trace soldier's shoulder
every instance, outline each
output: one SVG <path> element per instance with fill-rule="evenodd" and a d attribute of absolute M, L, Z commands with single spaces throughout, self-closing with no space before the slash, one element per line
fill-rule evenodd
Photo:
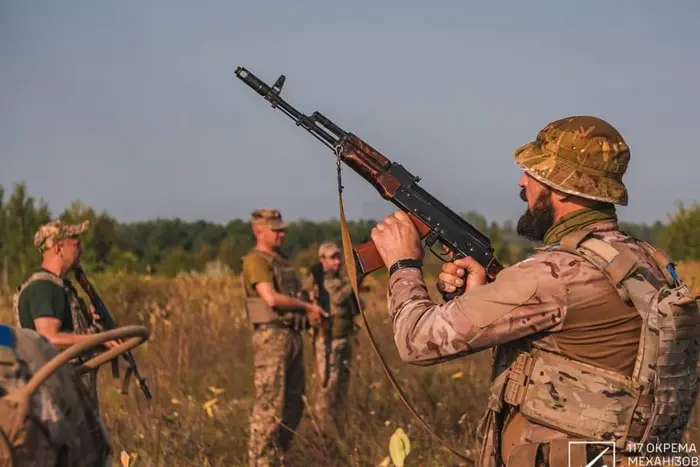
<path fill-rule="evenodd" d="M 270 261 L 269 256 L 260 251 L 256 249 L 252 249 L 242 256 L 242 261 L 244 264 L 255 263 L 261 263 L 259 262 L 269 263 Z"/>
<path fill-rule="evenodd" d="M 529 257 L 503 270 L 498 276 L 512 280 L 535 280 L 541 284 L 548 281 L 555 285 L 563 280 L 570 281 L 582 275 L 589 277 L 598 274 L 595 266 L 582 257 L 574 253 L 555 249 L 538 249 Z"/>
<path fill-rule="evenodd" d="M 65 282 L 47 274 L 37 274 L 24 283 L 22 291 L 24 296 L 33 294 L 54 293 L 59 291 L 63 294 Z"/>

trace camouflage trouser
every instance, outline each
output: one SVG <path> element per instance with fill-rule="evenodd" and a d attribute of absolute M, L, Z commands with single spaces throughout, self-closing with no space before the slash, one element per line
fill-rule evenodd
<path fill-rule="evenodd" d="M 342 435 L 344 431 L 344 420 L 350 372 L 351 358 L 351 344 L 349 338 L 336 338 L 332 340 L 330 354 L 328 359 L 330 364 L 328 378 L 325 387 L 322 386 L 326 369 L 326 346 L 325 339 L 319 335 L 314 341 L 317 376 L 319 383 L 314 410 L 314 414 L 320 429 L 331 435 Z"/>
<path fill-rule="evenodd" d="M 303 344 L 301 335 L 297 332 L 285 329 L 254 330 L 252 341 L 254 353 L 254 382 L 256 398 L 250 421 L 250 437 L 248 446 L 249 466 L 281 465 L 278 461 L 283 459 L 283 453 L 289 449 L 293 436 L 292 430 L 296 430 L 303 412 L 303 396 L 305 389 L 305 378 L 303 358 Z"/>

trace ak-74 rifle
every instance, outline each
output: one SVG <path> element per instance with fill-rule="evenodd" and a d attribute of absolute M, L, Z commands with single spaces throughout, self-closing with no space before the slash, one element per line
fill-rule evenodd
<path fill-rule="evenodd" d="M 381 196 L 407 213 L 415 225 L 425 245 L 441 258 L 432 248 L 438 242 L 444 246 L 443 253 L 448 253 L 450 260 L 471 256 L 486 269 L 489 280 L 493 280 L 503 267 L 495 257 L 490 239 L 468 222 L 418 185 L 420 178 L 412 174 L 400 164 L 390 160 L 354 134 L 347 132 L 316 110 L 311 116 L 304 115 L 279 96 L 286 77 L 282 74 L 271 87 L 243 67 L 238 67 L 235 72 L 236 76 L 281 111 L 335 152 L 339 159 L 375 187 Z M 357 276 L 362 277 L 385 266 L 373 242 L 369 241 L 354 248 L 353 254 Z M 457 291 L 451 294 L 444 294 L 446 299 L 462 293 Z"/>
<path fill-rule="evenodd" d="M 493 281 L 503 267 L 495 257 L 490 239 L 468 222 L 418 185 L 420 179 L 412 174 L 400 164 L 390 160 L 354 134 L 347 132 L 317 111 L 308 116 L 300 112 L 279 96 L 286 77 L 282 74 L 271 87 L 241 66 L 235 70 L 236 76 L 266 100 L 293 120 L 332 150 L 337 155 L 339 195 L 342 191 L 340 179 L 340 160 L 346 164 L 374 187 L 384 199 L 388 200 L 408 214 L 417 229 L 424 244 L 442 260 L 446 257 L 452 260 L 468 256 L 472 257 L 486 269 L 487 279 Z M 359 300 L 358 284 L 366 275 L 384 267 L 383 261 L 371 239 L 353 249 L 343 211 L 342 200 L 339 196 L 341 229 L 346 265 L 355 294 L 358 308 L 361 312 L 370 341 L 388 378 L 406 406 L 430 433 L 452 453 L 463 459 L 473 460 L 448 445 L 432 430 L 406 398 L 380 353 Z M 444 298 L 449 299 L 462 293 L 464 286 L 452 293 L 441 292 Z M 437 243 L 442 245 L 443 256 L 431 249 Z"/>
<path fill-rule="evenodd" d="M 116 323 L 106 306 L 85 273 L 81 267 L 74 268 L 74 274 L 78 282 L 88 296 L 95 309 L 96 313 L 100 316 L 100 323 L 107 331 L 118 328 Z M 128 383 L 128 378 L 132 373 L 137 381 L 142 392 L 147 400 L 151 400 L 152 396 L 144 378 L 140 374 L 135 359 L 130 351 L 127 351 L 122 354 L 128 364 L 123 390 L 125 390 Z"/>

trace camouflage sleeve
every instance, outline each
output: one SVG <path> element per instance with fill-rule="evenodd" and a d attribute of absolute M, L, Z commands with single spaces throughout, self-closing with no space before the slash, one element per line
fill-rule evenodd
<path fill-rule="evenodd" d="M 332 304 L 339 305 L 345 302 L 353 293 L 352 285 L 347 281 L 339 277 L 333 278 L 325 278 L 324 282 L 324 286 L 328 293 Z"/>
<path fill-rule="evenodd" d="M 438 362 L 453 356 L 474 353 L 498 345 L 513 341 L 538 332 L 560 330 L 566 312 L 565 281 L 559 279 L 553 268 L 559 266 L 550 262 L 549 253 L 542 253 L 503 270 L 494 282 L 474 289 L 444 304 L 436 304 L 430 298 L 421 271 L 417 269 L 402 269 L 393 274 L 389 282 L 388 297 L 389 313 L 393 321 L 394 336 L 397 347 L 403 360 L 410 361 Z M 571 261 L 560 257 L 557 261 Z"/>

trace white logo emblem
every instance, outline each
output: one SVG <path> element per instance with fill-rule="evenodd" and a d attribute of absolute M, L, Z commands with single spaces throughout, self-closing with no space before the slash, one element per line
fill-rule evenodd
<path fill-rule="evenodd" d="M 602 467 L 615 467 L 616 458 L 615 443 L 612 441 L 570 441 L 568 445 L 568 467 L 593 467 L 603 456 L 607 454 L 612 456 L 611 465 L 604 464 Z M 579 465 L 572 463 L 572 445 L 595 445 L 602 448 L 600 453 L 588 463 Z"/>

